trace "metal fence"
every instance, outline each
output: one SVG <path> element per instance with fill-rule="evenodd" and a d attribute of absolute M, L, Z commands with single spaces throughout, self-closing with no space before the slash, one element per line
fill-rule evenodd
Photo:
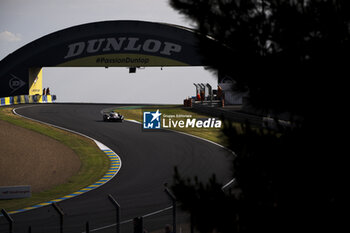
<path fill-rule="evenodd" d="M 104 216 L 92 210 L 88 215 L 88 219 L 76 214 L 71 210 L 62 210 L 58 204 L 54 203 L 45 209 L 46 213 L 32 217 L 32 225 L 28 219 L 25 222 L 16 221 L 16 215 L 12 216 L 3 209 L 0 218 L 0 232 L 5 233 L 88 233 L 92 232 L 97 233 L 161 233 L 182 232 L 180 233 L 192 232 L 190 222 L 190 217 L 187 213 L 183 212 L 177 204 L 175 198 L 171 192 L 166 187 L 165 193 L 169 198 L 169 206 L 140 216 L 123 216 L 122 207 L 117 203 L 117 198 L 110 195 L 106 195 L 109 205 L 104 210 Z"/>

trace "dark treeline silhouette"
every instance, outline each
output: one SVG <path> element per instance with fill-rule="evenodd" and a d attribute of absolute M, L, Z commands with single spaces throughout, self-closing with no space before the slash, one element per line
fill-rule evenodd
<path fill-rule="evenodd" d="M 243 125 L 243 134 L 236 131 L 229 123 L 225 124 L 224 132 L 229 138 L 229 148 L 238 155 L 233 159 L 233 175 L 236 179 L 234 192 L 223 192 L 220 185 L 214 177 L 206 184 L 186 178 L 175 172 L 173 190 L 181 203 L 183 208 L 193 214 L 193 222 L 200 232 L 284 232 L 324 231 L 333 232 L 342 232 L 344 216 L 340 209 L 345 203 L 341 197 L 346 187 L 343 144 L 347 133 L 343 128 L 347 121 L 342 113 L 346 107 L 344 94 L 348 65 L 350 61 L 350 1 L 323 0 L 171 0 L 170 5 L 195 23 L 200 34 L 209 35 L 217 40 L 218 47 L 210 46 L 202 42 L 199 49 L 213 72 L 219 72 L 233 78 L 235 91 L 247 92 L 249 103 L 256 110 L 274 115 L 283 113 L 289 116 L 293 126 L 275 131 L 252 130 L 248 123 Z"/>
<path fill-rule="evenodd" d="M 219 44 L 225 45 L 225 47 L 217 47 L 201 45 L 200 50 L 213 70 L 217 70 L 230 76 L 236 81 L 236 89 L 242 91 L 249 91 L 251 103 L 256 107 L 280 112 L 285 111 L 305 115 L 311 110 L 310 105 L 327 102 L 330 96 L 328 92 L 334 88 L 338 88 L 341 83 L 336 81 L 342 79 L 346 73 L 350 57 L 349 29 L 350 5 L 349 1 L 321 0 L 231 0 L 171 0 L 171 5 L 196 23 L 200 33 L 214 37 Z"/>

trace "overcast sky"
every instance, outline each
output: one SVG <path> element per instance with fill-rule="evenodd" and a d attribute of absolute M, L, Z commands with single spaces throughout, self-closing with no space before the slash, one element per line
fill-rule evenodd
<path fill-rule="evenodd" d="M 195 25 L 170 7 L 167 0 L 29 0 L 0 0 L 0 60 L 10 53 L 32 41 L 55 31 L 80 24 L 108 20 L 140 20 L 156 22 L 164 22 L 194 28 Z M 195 94 L 195 88 L 193 83 L 210 83 L 215 89 L 218 81 L 212 74 L 201 67 L 176 68 L 164 67 L 162 71 L 160 68 L 148 68 L 139 70 L 134 74 L 129 74 L 127 68 L 112 67 L 107 69 L 103 68 L 43 68 L 43 87 L 50 87 L 51 93 L 56 94 L 59 102 L 87 102 L 110 103 L 182 103 L 184 98 Z"/>

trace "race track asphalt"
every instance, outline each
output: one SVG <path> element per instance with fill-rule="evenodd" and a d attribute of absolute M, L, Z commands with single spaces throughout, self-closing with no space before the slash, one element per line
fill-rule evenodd
<path fill-rule="evenodd" d="M 115 209 L 107 197 L 110 193 L 116 198 L 121 207 L 121 221 L 126 223 L 121 225 L 121 232 L 132 232 L 132 223 L 128 220 L 167 208 L 171 206 L 171 202 L 164 192 L 164 183 L 171 184 L 175 166 L 177 166 L 181 174 L 186 177 L 198 176 L 203 181 L 215 173 L 219 181 L 225 184 L 232 179 L 230 167 L 232 157 L 229 151 L 209 142 L 185 135 L 170 131 L 143 132 L 140 124 L 124 121 L 123 123 L 102 121 L 101 110 L 113 107 L 113 105 L 89 104 L 43 104 L 17 109 L 18 113 L 25 116 L 79 132 L 91 137 L 101 142 L 118 154 L 122 161 L 122 167 L 118 174 L 109 182 L 99 188 L 77 197 L 57 203 L 65 213 L 63 225 L 65 233 L 76 233 L 85 231 L 85 223 L 89 222 L 91 232 L 116 232 L 113 226 L 116 218 Z M 40 208 L 12 215 L 15 222 L 14 233 L 27 232 L 30 225 L 33 233 L 60 232 L 59 225 L 59 217 L 56 211 L 50 205 Z M 166 223 L 171 224 L 171 209 L 144 219 L 144 224 L 148 231 L 163 228 Z M 7 232 L 3 218 L 0 232 Z M 184 221 L 185 215 L 179 214 L 178 222 Z"/>

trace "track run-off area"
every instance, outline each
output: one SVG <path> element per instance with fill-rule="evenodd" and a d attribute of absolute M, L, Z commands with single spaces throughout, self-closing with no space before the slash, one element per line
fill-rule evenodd
<path fill-rule="evenodd" d="M 123 164 L 118 174 L 102 186 L 78 196 L 59 202 L 59 206 L 64 212 L 64 233 L 76 233 L 85 231 L 85 225 L 88 221 L 92 232 L 116 232 L 114 227 L 116 220 L 115 209 L 108 197 L 109 193 L 120 203 L 121 223 L 121 232 L 133 232 L 132 219 L 139 216 L 144 216 L 144 225 L 147 230 L 151 231 L 163 228 L 167 224 L 171 224 L 171 202 L 164 191 L 164 184 L 171 184 L 173 179 L 174 167 L 178 168 L 180 174 L 185 177 L 196 177 L 205 182 L 213 173 L 222 184 L 228 183 L 231 179 L 231 152 L 220 146 L 198 138 L 168 130 L 155 131 L 149 132 L 143 131 L 140 124 L 127 121 L 121 122 L 103 122 L 101 113 L 102 109 L 110 109 L 119 105 L 87 104 L 43 104 L 19 108 L 15 111 L 20 115 L 78 132 L 88 136 L 104 144 L 119 156 Z M 60 232 L 59 225 L 59 216 L 52 206 L 45 206 L 35 209 L 11 215 L 15 222 L 14 233 L 27 232 L 30 225 L 33 233 L 40 232 Z M 185 215 L 179 213 L 178 222 L 186 221 Z M 0 229 L 0 232 L 7 232 L 7 225 L 0 225 L 6 229 Z"/>

